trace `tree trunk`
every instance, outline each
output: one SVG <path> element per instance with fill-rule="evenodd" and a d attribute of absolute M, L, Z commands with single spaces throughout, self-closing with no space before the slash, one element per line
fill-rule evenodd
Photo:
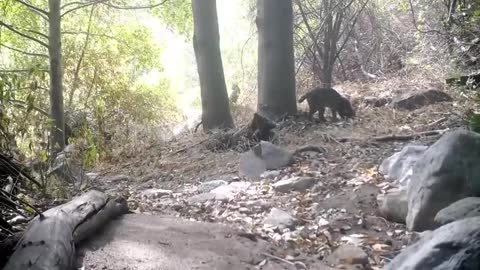
<path fill-rule="evenodd" d="M 62 68 L 61 41 L 61 25 L 60 0 L 48 0 L 49 8 L 49 50 L 50 72 L 50 96 L 51 116 L 53 119 L 53 125 L 51 133 L 51 152 L 53 156 L 65 147 L 65 139 L 64 130 L 65 126 L 64 119 L 63 89 L 62 82 L 63 73 Z"/>
<path fill-rule="evenodd" d="M 82 195 L 63 205 L 58 206 L 43 213 L 43 217 L 38 216 L 32 220 L 21 239 L 17 244 L 16 249 L 5 266 L 4 270 L 59 270 L 72 269 L 75 257 L 75 245 L 97 231 L 112 219 L 128 212 L 128 207 L 125 199 L 109 200 L 107 195 L 98 191 L 92 190 Z"/>
<path fill-rule="evenodd" d="M 194 21 L 194 32 L 193 43 L 200 82 L 202 107 L 202 119 L 203 127 L 206 131 L 217 128 L 229 128 L 233 127 L 233 121 L 230 110 L 228 97 L 224 75 L 220 49 L 219 32 L 216 5 L 216 0 L 192 0 L 192 6 Z"/>
<path fill-rule="evenodd" d="M 257 108 L 259 112 L 273 119 L 286 115 L 291 115 L 297 112 L 296 100 L 295 81 L 294 53 L 293 46 L 293 21 L 292 0 L 257 0 L 257 12 L 258 44 L 258 103 Z"/>

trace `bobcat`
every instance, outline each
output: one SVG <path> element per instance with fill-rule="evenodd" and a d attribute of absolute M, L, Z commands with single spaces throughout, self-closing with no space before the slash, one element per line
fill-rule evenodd
<path fill-rule="evenodd" d="M 308 103 L 309 107 L 309 120 L 312 120 L 313 115 L 318 111 L 319 113 L 319 121 L 326 121 L 324 115 L 325 107 L 329 107 L 331 109 L 333 118 L 337 119 L 336 118 L 337 112 L 341 118 L 352 118 L 355 116 L 355 112 L 352 107 L 350 101 L 341 95 L 335 90 L 332 88 L 323 88 L 317 87 L 300 97 L 298 101 L 300 103 L 306 99 Z"/>

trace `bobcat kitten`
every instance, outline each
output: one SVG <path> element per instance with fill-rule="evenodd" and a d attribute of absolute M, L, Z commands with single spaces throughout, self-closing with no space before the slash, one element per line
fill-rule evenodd
<path fill-rule="evenodd" d="M 309 107 L 309 119 L 312 120 L 312 117 L 318 110 L 319 114 L 319 121 L 326 121 L 324 115 L 325 107 L 329 107 L 331 109 L 333 118 L 336 118 L 337 113 L 343 118 L 352 118 L 356 115 L 349 100 L 342 96 L 337 91 L 332 88 L 324 88 L 316 87 L 301 97 L 298 101 L 300 103 L 306 99 L 308 103 Z"/>

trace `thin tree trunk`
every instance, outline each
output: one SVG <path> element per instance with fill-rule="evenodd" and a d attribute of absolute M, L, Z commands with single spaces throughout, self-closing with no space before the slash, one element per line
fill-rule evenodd
<path fill-rule="evenodd" d="M 65 136 L 64 131 L 65 127 L 64 118 L 63 90 L 62 81 L 62 66 L 61 43 L 61 25 L 60 0 L 48 0 L 49 8 L 49 50 L 50 72 L 50 96 L 51 116 L 53 119 L 53 125 L 51 135 L 52 140 L 51 149 L 52 154 L 55 154 L 62 150 L 65 146 Z"/>
<path fill-rule="evenodd" d="M 223 129 L 233 127 L 233 121 L 230 110 L 220 50 L 220 43 L 216 4 L 216 0 L 192 0 L 192 6 L 194 21 L 194 33 L 193 42 L 201 88 L 202 114 L 202 119 L 203 127 L 206 131 L 217 128 Z"/>
<path fill-rule="evenodd" d="M 257 25 L 259 34 L 258 53 L 258 111 L 263 114 L 273 119 L 286 115 L 292 115 L 297 113 L 295 83 L 295 73 L 293 43 L 293 19 L 292 0 L 257 0 Z"/>
<path fill-rule="evenodd" d="M 72 85 L 72 88 L 70 92 L 67 109 L 71 109 L 73 102 L 74 95 L 78 87 L 80 79 L 79 74 L 80 76 L 80 71 L 81 67 L 86 51 L 90 38 L 90 33 L 93 17 L 95 5 L 93 5 L 91 9 L 87 29 L 85 41 L 74 73 L 74 77 Z"/>

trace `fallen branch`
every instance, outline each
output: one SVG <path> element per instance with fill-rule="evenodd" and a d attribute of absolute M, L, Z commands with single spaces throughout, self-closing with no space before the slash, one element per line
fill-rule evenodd
<path fill-rule="evenodd" d="M 297 154 L 304 152 L 310 152 L 325 153 L 327 152 L 325 148 L 317 146 L 310 145 L 306 145 L 298 148 L 293 152 L 294 155 Z"/>
<path fill-rule="evenodd" d="M 439 130 L 435 130 L 422 132 L 408 135 L 392 135 L 376 137 L 373 137 L 373 140 L 379 142 L 400 141 L 406 141 L 420 138 L 421 137 L 426 137 L 431 136 L 442 135 L 450 129 L 448 127 L 447 129 Z"/>

